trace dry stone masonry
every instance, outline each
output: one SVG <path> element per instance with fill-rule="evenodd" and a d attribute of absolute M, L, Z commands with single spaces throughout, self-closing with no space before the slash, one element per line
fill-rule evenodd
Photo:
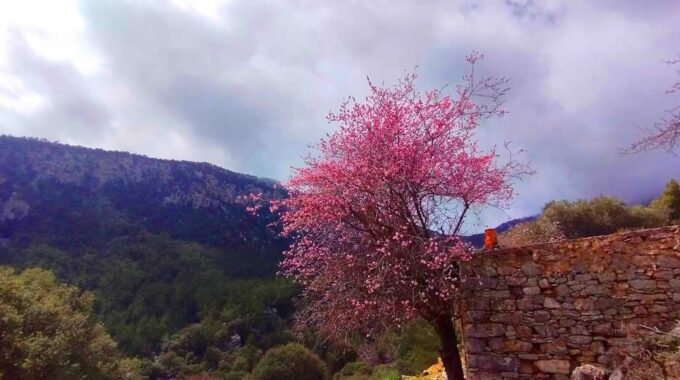
<path fill-rule="evenodd" d="M 609 352 L 613 346 L 627 343 L 626 328 L 632 324 L 667 329 L 680 315 L 680 226 L 638 231 L 562 242 L 482 252 L 463 268 L 479 277 L 465 283 L 467 296 L 460 306 L 464 346 L 469 379 L 568 379 L 571 372 L 580 364 L 591 363 L 606 367 L 610 361 Z"/>

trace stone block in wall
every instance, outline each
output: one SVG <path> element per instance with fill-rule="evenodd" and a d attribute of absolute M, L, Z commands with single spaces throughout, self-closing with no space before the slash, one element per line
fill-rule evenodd
<path fill-rule="evenodd" d="M 474 294 L 465 302 L 467 310 L 490 310 L 490 300 L 487 298 L 480 297 Z"/>
<path fill-rule="evenodd" d="M 606 273 L 602 273 L 598 274 L 598 280 L 602 283 L 607 283 L 612 282 L 616 280 L 616 274 L 613 272 L 604 272 Z"/>
<path fill-rule="evenodd" d="M 593 334 L 598 335 L 604 337 L 608 337 L 613 335 L 614 334 L 614 330 L 611 322 L 607 322 L 603 323 L 600 323 L 593 326 L 592 329 Z"/>
<path fill-rule="evenodd" d="M 570 265 L 572 264 L 567 261 L 555 261 L 557 262 L 546 263 L 546 274 L 565 273 L 569 272 L 570 271 L 572 266 Z"/>
<path fill-rule="evenodd" d="M 535 322 L 542 323 L 548 322 L 551 318 L 551 314 L 549 311 L 543 310 L 533 311 L 533 318 Z"/>
<path fill-rule="evenodd" d="M 540 275 L 542 274 L 544 270 L 544 266 L 536 264 L 535 262 L 531 261 L 525 263 L 521 265 L 520 270 L 526 275 L 531 277 L 535 277 Z"/>
<path fill-rule="evenodd" d="M 673 280 L 673 279 L 675 275 L 672 270 L 661 270 L 663 271 L 654 272 L 651 276 L 655 279 L 668 280 Z"/>
<path fill-rule="evenodd" d="M 512 299 L 504 299 L 502 300 L 492 300 L 490 303 L 490 309 L 497 312 L 504 312 L 517 310 L 516 309 L 515 301 Z"/>
<path fill-rule="evenodd" d="M 583 293 L 585 295 L 602 295 L 607 294 L 608 290 L 608 288 L 602 285 L 588 285 L 584 288 Z"/>
<path fill-rule="evenodd" d="M 591 336 L 583 335 L 572 335 L 567 338 L 568 342 L 568 344 L 572 345 L 577 346 L 589 345 L 591 343 L 593 339 Z"/>
<path fill-rule="evenodd" d="M 539 360 L 534 362 L 534 364 L 540 372 L 558 374 L 569 374 L 571 365 L 569 360 Z"/>
<path fill-rule="evenodd" d="M 532 352 L 533 348 L 533 344 L 532 343 L 516 339 L 494 338 L 490 339 L 488 344 L 489 348 L 495 352 L 504 353 L 528 353 Z"/>
<path fill-rule="evenodd" d="M 639 279 L 637 280 L 633 280 L 629 281 L 630 286 L 634 289 L 639 289 L 637 290 L 646 289 L 653 289 L 657 287 L 657 281 L 655 280 L 647 280 Z"/>
<path fill-rule="evenodd" d="M 496 312 L 492 314 L 489 319 L 492 322 L 504 323 L 514 325 L 521 323 L 523 315 L 522 312 L 517 311 L 515 312 Z"/>
<path fill-rule="evenodd" d="M 514 267 L 508 266 L 499 266 L 497 270 L 497 271 L 500 276 L 513 277 L 524 277 L 522 272 L 518 269 Z"/>
<path fill-rule="evenodd" d="M 557 339 L 541 344 L 540 349 L 541 353 L 546 354 L 550 356 L 556 356 L 560 357 L 565 355 L 569 352 L 566 343 L 561 339 Z"/>
<path fill-rule="evenodd" d="M 520 362 L 520 360 L 516 358 L 505 355 L 490 355 L 474 354 L 467 356 L 467 363 L 469 368 L 484 370 L 491 370 L 499 372 L 514 372 L 518 370 Z"/>
<path fill-rule="evenodd" d="M 486 323 L 484 324 L 465 324 L 464 329 L 464 334 L 466 337 L 481 338 L 499 337 L 505 335 L 505 327 L 503 324 L 495 323 Z"/>
<path fill-rule="evenodd" d="M 657 265 L 661 268 L 674 269 L 679 269 L 680 267 L 680 259 L 676 256 L 670 256 L 671 252 L 669 255 L 660 256 L 661 257 L 656 258 L 655 263 Z"/>
<path fill-rule="evenodd" d="M 473 323 L 481 323 L 489 321 L 492 315 L 490 311 L 486 310 L 471 310 L 465 312 L 465 320 L 470 322 Z"/>
<path fill-rule="evenodd" d="M 594 301 L 593 306 L 594 309 L 599 310 L 617 308 L 624 305 L 627 301 L 624 299 L 613 298 L 607 297 L 599 297 Z"/>
<path fill-rule="evenodd" d="M 674 289 L 680 289 L 680 278 L 674 278 L 669 281 L 669 286 Z"/>
<path fill-rule="evenodd" d="M 536 295 L 541 294 L 541 289 L 538 287 L 526 287 L 522 289 L 524 295 Z"/>
<path fill-rule="evenodd" d="M 527 326 L 517 326 L 515 330 L 516 336 L 520 338 L 530 338 L 532 335 L 532 331 L 531 327 Z"/>
<path fill-rule="evenodd" d="M 485 339 L 466 338 L 464 342 L 464 350 L 466 354 L 479 353 L 484 352 L 487 346 Z"/>
<path fill-rule="evenodd" d="M 526 297 L 525 298 L 517 299 L 516 302 L 516 306 L 518 310 L 527 311 L 539 309 L 543 308 L 542 307 L 542 306 L 534 303 L 532 298 Z"/>
<path fill-rule="evenodd" d="M 511 295 L 509 290 L 485 290 L 484 291 L 480 291 L 476 294 L 480 297 L 493 298 L 507 298 Z"/>
<path fill-rule="evenodd" d="M 552 326 L 538 325 L 536 325 L 532 327 L 536 333 L 535 335 L 539 337 L 548 338 L 553 338 L 559 336 L 559 334 L 556 328 Z"/>
<path fill-rule="evenodd" d="M 504 277 L 504 281 L 507 286 L 511 286 L 522 287 L 526 285 L 527 283 L 527 277 L 515 276 Z"/>
<path fill-rule="evenodd" d="M 568 286 L 564 284 L 559 284 L 555 289 L 555 293 L 558 297 L 562 297 L 567 296 L 571 293 L 571 291 Z"/>
<path fill-rule="evenodd" d="M 553 298 L 545 298 L 543 305 L 546 309 L 558 309 L 562 308 L 561 304 L 556 300 Z"/>

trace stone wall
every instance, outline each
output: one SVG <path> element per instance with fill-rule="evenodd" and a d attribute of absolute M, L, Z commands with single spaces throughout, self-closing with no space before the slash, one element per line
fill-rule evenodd
<path fill-rule="evenodd" d="M 606 367 L 609 361 L 608 352 L 614 345 L 627 343 L 626 332 L 627 325 L 641 325 L 668 328 L 680 315 L 680 226 L 624 233 L 584 239 L 483 252 L 465 265 L 464 270 L 479 276 L 465 284 L 467 296 L 460 306 L 468 379 L 567 379 L 574 368 L 583 363 L 596 363 Z"/>

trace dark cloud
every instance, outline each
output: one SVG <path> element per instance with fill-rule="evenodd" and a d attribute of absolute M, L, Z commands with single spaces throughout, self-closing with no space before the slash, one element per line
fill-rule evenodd
<path fill-rule="evenodd" d="M 517 185 L 519 196 L 511 211 L 486 213 L 482 224 L 493 224 L 504 219 L 536 213 L 548 199 L 588 197 L 603 193 L 615 194 L 631 202 L 647 200 L 672 176 L 680 177 L 680 159 L 660 152 L 623 157 L 616 151 L 639 136 L 638 126 L 650 124 L 676 101 L 663 91 L 674 79 L 674 72 L 662 62 L 680 54 L 680 3 L 673 1 L 644 2 L 634 1 L 425 1 L 322 2 L 230 1 L 215 7 L 195 8 L 204 2 L 121 1 L 83 1 L 77 11 L 83 22 L 76 43 L 96 58 L 97 70 L 83 73 L 77 60 L 56 61 L 44 55 L 23 37 L 31 31 L 21 27 L 7 45 L 5 75 L 21 80 L 23 90 L 37 94 L 43 103 L 32 112 L 3 107 L 2 99 L 16 97 L 2 94 L 2 63 L 0 59 L 0 132 L 64 139 L 71 142 L 128 150 L 157 156 L 209 161 L 235 170 L 284 179 L 308 146 L 333 128 L 325 123 L 325 115 L 349 95 L 360 97 L 366 93 L 366 76 L 377 82 L 390 83 L 417 65 L 423 88 L 455 83 L 465 70 L 464 56 L 474 49 L 487 54 L 483 73 L 512 77 L 512 89 L 507 104 L 510 115 L 484 126 L 479 137 L 486 146 L 512 141 L 514 146 L 524 148 L 540 174 Z"/>

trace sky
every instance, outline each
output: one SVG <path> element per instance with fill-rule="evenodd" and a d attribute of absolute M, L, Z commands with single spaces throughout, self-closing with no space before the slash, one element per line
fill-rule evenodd
<path fill-rule="evenodd" d="M 623 156 L 618 151 L 642 136 L 642 130 L 680 102 L 679 97 L 664 92 L 677 78 L 676 70 L 665 62 L 680 57 L 680 2 L 675 0 L 635 1 L 534 1 L 530 0 L 482 1 L 417 1 L 385 0 L 363 1 L 158 0 L 22 1 L 0 0 L 0 134 L 37 137 L 69 144 L 132 152 L 159 158 L 206 161 L 228 169 L 285 181 L 310 145 L 335 129 L 324 118 L 350 96 L 361 98 L 368 93 L 367 79 L 390 86 L 407 72 L 417 70 L 419 89 L 439 88 L 452 89 L 465 72 L 465 56 L 476 50 L 487 56 L 479 69 L 484 75 L 509 77 L 511 90 L 506 99 L 507 116 L 482 124 L 478 137 L 483 146 L 510 144 L 526 150 L 523 159 L 531 162 L 537 174 L 516 184 L 517 195 L 509 210 L 490 210 L 480 214 L 473 229 L 540 212 L 542 205 L 553 199 L 579 199 L 610 193 L 628 202 L 642 202 L 654 197 L 671 177 L 680 178 L 680 157 L 662 151 Z"/>

